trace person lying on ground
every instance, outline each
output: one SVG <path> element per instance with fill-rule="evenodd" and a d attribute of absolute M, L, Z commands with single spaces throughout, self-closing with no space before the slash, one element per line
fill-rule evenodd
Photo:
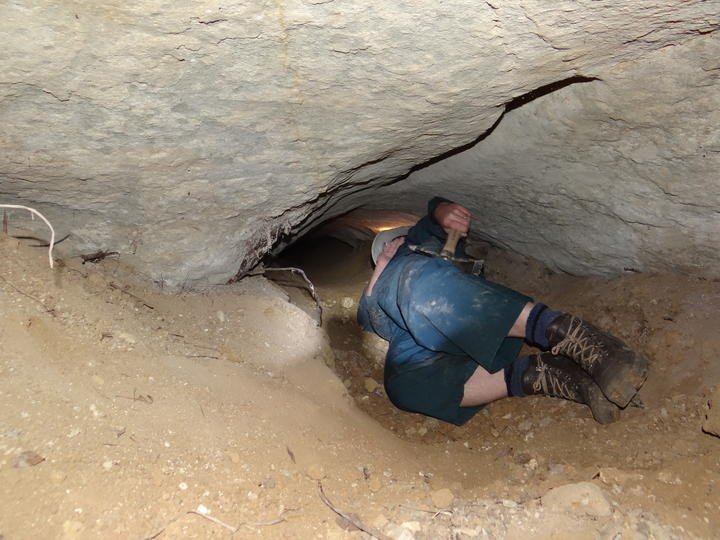
<path fill-rule="evenodd" d="M 384 369 L 384 386 L 389 399 L 400 409 L 419 413 L 458 425 L 464 424 L 486 404 L 502 398 L 540 394 L 575 401 L 589 406 L 595 419 L 604 424 L 616 420 L 620 410 L 628 405 L 644 382 L 648 371 L 648 361 L 614 336 L 573 315 L 554 310 L 521 293 L 460 269 L 450 260 L 431 254 L 440 253 L 450 232 L 455 231 L 462 236 L 453 255 L 464 259 L 464 246 L 472 215 L 465 206 L 437 197 L 428 202 L 428 213 L 413 226 L 383 231 L 376 236 L 372 249 L 375 269 L 360 299 L 357 317 L 362 328 L 378 335 L 389 342 Z M 524 342 L 543 351 L 529 356 L 518 356 Z"/>

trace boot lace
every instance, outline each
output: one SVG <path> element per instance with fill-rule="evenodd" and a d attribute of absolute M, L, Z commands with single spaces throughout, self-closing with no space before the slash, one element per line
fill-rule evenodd
<path fill-rule="evenodd" d="M 574 400 L 575 396 L 568 384 L 554 376 L 545 362 L 538 358 L 537 371 L 537 377 L 532 386 L 534 392 L 570 400 Z"/>
<path fill-rule="evenodd" d="M 592 335 L 584 326 L 581 320 L 572 315 L 566 336 L 551 349 L 552 354 L 557 355 L 564 355 L 574 359 L 584 367 L 588 367 L 592 366 L 603 358 L 604 350 L 602 343 L 598 343 L 594 340 Z"/>

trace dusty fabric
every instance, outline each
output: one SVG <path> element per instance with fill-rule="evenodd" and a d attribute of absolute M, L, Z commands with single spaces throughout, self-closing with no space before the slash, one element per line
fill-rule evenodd
<path fill-rule="evenodd" d="M 463 273 L 449 261 L 416 253 L 403 245 L 380 275 L 370 296 L 361 295 L 358 312 L 358 321 L 364 329 L 374 332 L 390 342 L 386 360 L 386 381 L 388 370 L 392 373 L 395 389 L 403 383 L 397 376 L 413 371 L 433 358 L 435 362 L 444 355 L 455 357 L 451 362 L 465 366 L 457 371 L 463 374 L 459 379 L 453 378 L 452 391 L 445 391 L 444 409 L 458 407 L 462 396 L 462 386 L 479 365 L 491 372 L 495 372 L 510 364 L 516 357 L 522 344 L 522 339 L 506 337 L 525 304 L 532 300 L 526 296 L 480 277 Z M 408 233 L 408 241 L 439 252 L 445 240 L 445 232 L 431 217 L 433 210 L 444 199 L 433 199 L 429 206 L 429 214 L 417 223 Z M 431 407 L 422 412 L 438 417 L 438 407 Z M 407 390 L 412 392 L 418 373 L 406 378 L 414 383 Z M 461 243 L 455 255 L 465 256 Z"/>

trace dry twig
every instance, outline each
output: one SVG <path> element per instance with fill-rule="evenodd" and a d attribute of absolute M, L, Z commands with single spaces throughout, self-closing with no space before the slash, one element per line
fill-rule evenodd
<path fill-rule="evenodd" d="M 318 485 L 319 495 L 323 503 L 331 509 L 335 513 L 346 521 L 354 526 L 358 529 L 368 534 L 373 538 L 380 540 L 390 540 L 385 535 L 365 525 L 356 518 L 340 510 L 331 503 L 325 494 L 323 489 L 322 482 L 318 479 Z"/>
<path fill-rule="evenodd" d="M 134 388 L 132 397 L 120 395 L 115 395 L 116 398 L 128 399 L 134 402 L 139 401 L 149 404 L 153 404 L 154 400 L 152 396 L 148 394 L 138 394 L 136 388 Z"/>
<path fill-rule="evenodd" d="M 6 279 L 2 276 L 0 276 L 0 280 L 4 282 L 14 290 L 20 294 L 40 304 L 44 309 L 48 313 L 54 317 L 56 316 L 55 310 L 47 307 L 42 300 L 20 289 Z"/>
<path fill-rule="evenodd" d="M 142 298 L 128 291 L 124 288 L 118 285 L 111 281 L 107 283 L 109 287 L 127 295 L 133 298 L 138 301 L 144 306 L 154 311 L 155 307 L 149 304 Z"/>

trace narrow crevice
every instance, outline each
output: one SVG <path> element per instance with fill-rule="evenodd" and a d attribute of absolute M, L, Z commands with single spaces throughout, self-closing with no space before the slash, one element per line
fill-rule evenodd
<path fill-rule="evenodd" d="M 530 91 L 514 98 L 505 104 L 505 109 L 492 126 L 475 139 L 464 145 L 457 147 L 414 166 L 406 173 L 397 179 L 396 181 L 404 180 L 414 172 L 420 170 L 458 154 L 468 150 L 487 138 L 497 127 L 501 122 L 506 114 L 511 111 L 519 108 L 539 98 L 562 89 L 573 84 L 592 82 L 601 79 L 594 77 L 579 76 L 578 75 L 544 85 Z"/>
<path fill-rule="evenodd" d="M 513 99 L 506 104 L 505 113 L 518 108 L 534 100 L 562 89 L 573 84 L 584 83 L 600 80 L 599 78 L 593 77 L 587 77 L 579 75 L 544 85 Z"/>

